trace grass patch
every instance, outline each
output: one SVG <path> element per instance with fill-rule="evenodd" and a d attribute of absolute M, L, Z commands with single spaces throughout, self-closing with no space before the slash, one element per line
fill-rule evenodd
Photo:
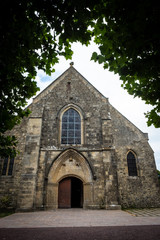
<path fill-rule="evenodd" d="M 0 209 L 0 218 L 2 218 L 10 215 L 16 212 L 12 209 Z"/>

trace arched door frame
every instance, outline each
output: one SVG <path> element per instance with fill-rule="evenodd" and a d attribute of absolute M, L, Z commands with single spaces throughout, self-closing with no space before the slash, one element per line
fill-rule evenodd
<path fill-rule="evenodd" d="M 84 156 L 77 151 L 73 149 L 68 149 L 63 152 L 55 159 L 54 159 L 48 172 L 47 185 L 46 203 L 46 207 L 52 209 L 57 209 L 58 207 L 58 186 L 60 181 L 64 178 L 68 176 L 73 176 L 80 179 L 83 183 L 83 198 L 84 196 L 83 208 L 89 208 L 93 203 L 93 179 L 95 179 L 95 175 L 90 165 Z"/>
<path fill-rule="evenodd" d="M 92 165 L 84 155 L 75 149 L 73 148 L 68 148 L 66 149 L 56 156 L 56 158 L 52 160 L 52 162 L 47 172 L 46 176 L 48 177 L 49 173 L 50 172 L 52 167 L 53 167 L 53 165 L 57 159 L 60 159 L 64 154 L 65 156 L 67 152 L 68 154 L 69 152 L 68 157 L 70 156 L 73 156 L 73 153 L 77 154 L 79 156 L 84 159 L 85 159 L 85 160 L 88 165 L 91 172 L 91 176 L 93 180 L 96 180 L 97 178 L 94 170 Z"/>
<path fill-rule="evenodd" d="M 84 187 L 83 178 L 82 180 L 79 176 L 73 175 L 67 175 L 65 176 L 59 180 L 58 187 L 58 209 L 59 207 L 61 208 L 65 207 L 66 208 L 78 207 L 79 208 L 83 207 L 83 199 L 84 191 Z M 60 184 L 64 182 L 62 181 L 64 181 L 67 180 L 66 183 L 68 180 L 69 185 L 70 185 L 68 189 L 70 191 L 67 194 L 67 196 L 69 196 L 67 200 L 69 200 L 69 204 L 70 203 L 68 207 L 63 206 L 63 202 L 61 206 L 61 203 L 59 201 L 60 193 L 61 195 L 60 188 Z M 77 181 L 77 179 L 79 183 L 78 183 L 80 187 L 81 188 L 77 190 L 79 190 L 80 190 L 80 194 L 78 194 L 79 195 L 77 199 L 76 195 L 77 196 L 76 192 L 75 194 L 75 187 L 74 189 L 75 185 L 74 182 Z M 75 200 L 76 198 L 76 202 Z M 76 188 L 77 189 L 77 186 Z M 64 197 L 65 199 L 65 196 Z"/>

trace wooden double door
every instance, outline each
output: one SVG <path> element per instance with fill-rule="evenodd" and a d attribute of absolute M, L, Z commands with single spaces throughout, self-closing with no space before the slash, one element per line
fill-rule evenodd
<path fill-rule="evenodd" d="M 65 178 L 59 182 L 58 195 L 58 207 L 61 208 L 82 208 L 83 206 L 83 184 L 81 180 L 75 177 L 68 177 L 66 178 Z"/>

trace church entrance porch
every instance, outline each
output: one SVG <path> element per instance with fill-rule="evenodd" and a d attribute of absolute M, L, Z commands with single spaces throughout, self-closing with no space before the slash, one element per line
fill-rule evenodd
<path fill-rule="evenodd" d="M 86 158 L 82 154 L 77 151 L 73 149 L 68 149 L 63 152 L 55 159 L 53 161 L 49 170 L 47 179 L 46 180 L 46 191 L 45 206 L 47 209 L 68 208 L 91 208 L 93 205 L 93 189 L 94 185 L 93 178 L 94 175 L 91 166 Z"/>
<path fill-rule="evenodd" d="M 58 208 L 82 208 L 83 206 L 83 184 L 81 180 L 75 177 L 69 177 L 65 178 L 59 182 L 58 195 Z"/>

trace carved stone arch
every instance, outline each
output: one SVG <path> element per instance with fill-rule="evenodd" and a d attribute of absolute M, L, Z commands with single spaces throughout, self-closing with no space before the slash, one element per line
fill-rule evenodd
<path fill-rule="evenodd" d="M 68 104 L 62 107 L 59 111 L 57 115 L 58 119 L 60 119 L 65 111 L 66 111 L 70 108 L 72 108 L 76 110 L 80 115 L 83 120 L 85 116 L 84 117 L 84 113 L 82 109 L 80 109 L 82 108 L 78 106 L 78 105 L 70 103 L 71 104 Z"/>
<path fill-rule="evenodd" d="M 131 149 L 129 149 L 126 154 L 126 157 L 130 151 L 133 155 L 134 155 L 136 160 L 137 160 L 137 156 L 136 152 Z"/>
<path fill-rule="evenodd" d="M 83 183 L 83 195 L 84 197 L 83 208 L 89 208 L 93 203 L 93 180 L 94 176 L 91 167 L 86 160 L 84 156 L 77 151 L 73 149 L 67 149 L 58 156 L 53 162 L 50 168 L 48 175 L 47 191 L 46 206 L 53 209 L 58 208 L 58 189 L 59 183 L 62 179 L 67 177 L 69 176 L 73 176 L 79 178 Z"/>
<path fill-rule="evenodd" d="M 47 179 L 50 173 L 51 169 L 53 169 L 53 164 L 55 164 L 55 162 L 60 162 L 60 159 L 63 159 L 63 162 L 65 158 L 71 158 L 69 157 L 73 158 L 75 155 L 76 160 L 77 158 L 82 159 L 83 159 L 83 162 L 87 161 L 86 162 L 90 170 L 91 174 L 91 178 L 95 180 L 96 180 L 96 176 L 92 165 L 84 155 L 75 149 L 73 148 L 68 148 L 66 149 L 62 152 L 54 159 L 53 160 L 46 175 L 47 177 Z"/>
<path fill-rule="evenodd" d="M 85 185 L 84 178 L 83 180 L 80 176 L 73 174 L 68 174 L 66 175 L 65 175 L 61 178 L 59 179 L 58 183 L 65 178 L 69 177 L 73 177 L 77 178 L 83 182 Z"/>

